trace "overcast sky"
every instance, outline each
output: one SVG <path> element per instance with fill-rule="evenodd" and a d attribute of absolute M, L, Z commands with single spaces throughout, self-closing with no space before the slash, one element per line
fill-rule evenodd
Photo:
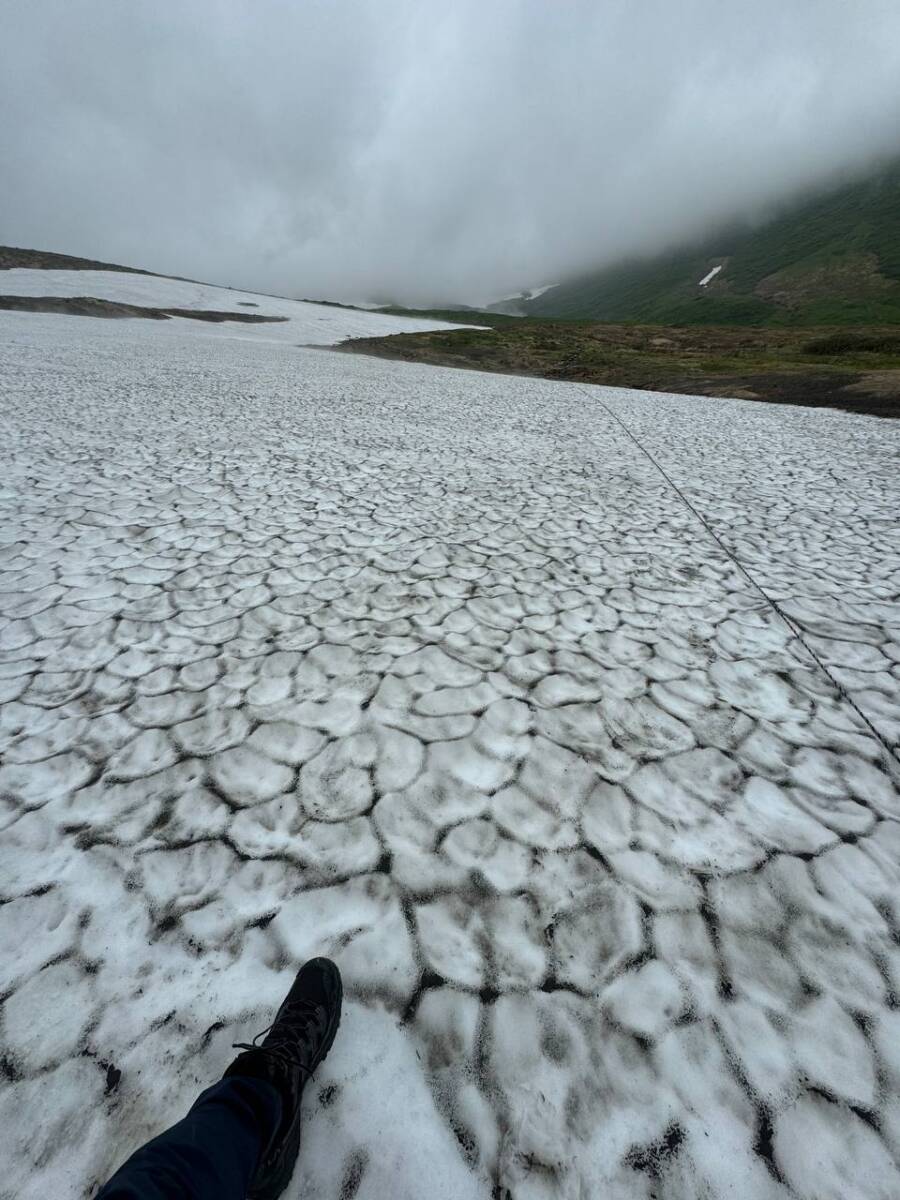
<path fill-rule="evenodd" d="M 797 190 L 900 149 L 900 0 L 449 0 L 0 0 L 0 242 L 62 251 L 289 295 L 358 299 L 395 298 L 414 303 L 490 299 L 637 251 L 652 251 L 733 215 L 750 215 Z"/>

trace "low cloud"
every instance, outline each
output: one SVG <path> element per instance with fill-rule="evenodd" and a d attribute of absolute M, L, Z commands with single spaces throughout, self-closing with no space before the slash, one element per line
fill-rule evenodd
<path fill-rule="evenodd" d="M 489 299 L 637 252 L 650 252 L 736 216 L 756 216 L 778 201 L 900 151 L 900 4 L 886 0 L 758 0 L 752 5 L 709 0 L 458 0 L 443 6 L 415 0 L 195 0 L 179 5 L 142 0 L 0 0 L 0 241 L 90 256 L 282 294 L 356 300 L 393 299 L 419 304 Z"/>

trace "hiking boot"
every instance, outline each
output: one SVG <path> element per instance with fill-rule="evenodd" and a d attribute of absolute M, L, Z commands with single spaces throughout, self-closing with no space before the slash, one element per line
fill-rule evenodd
<path fill-rule="evenodd" d="M 300 1144 L 300 1102 L 305 1083 L 330 1050 L 340 1022 L 342 995 L 341 977 L 336 964 L 325 958 L 316 958 L 306 963 L 300 970 L 274 1021 L 259 1044 L 234 1044 L 243 1051 L 226 1070 L 225 1077 L 240 1076 L 264 1080 L 277 1088 L 282 1100 L 282 1120 L 261 1156 L 248 1193 L 249 1200 L 275 1200 L 285 1189 L 293 1172 Z"/>

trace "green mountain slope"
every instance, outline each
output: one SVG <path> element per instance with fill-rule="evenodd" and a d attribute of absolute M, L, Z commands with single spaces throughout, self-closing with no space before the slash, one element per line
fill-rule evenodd
<path fill-rule="evenodd" d="M 527 315 L 684 325 L 705 324 L 775 325 L 900 323 L 900 161 L 868 178 L 796 204 L 760 227 L 723 230 L 703 242 L 649 259 L 621 263 L 558 286 L 520 306 Z M 722 268 L 705 287 L 699 283 L 717 265 Z"/>

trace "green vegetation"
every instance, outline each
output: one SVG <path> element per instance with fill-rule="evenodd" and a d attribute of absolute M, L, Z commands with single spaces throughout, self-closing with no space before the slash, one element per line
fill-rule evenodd
<path fill-rule="evenodd" d="M 802 349 L 808 354 L 834 357 L 861 354 L 877 354 L 900 358 L 900 333 L 884 334 L 863 333 L 850 330 L 842 331 L 808 341 Z"/>
<path fill-rule="evenodd" d="M 518 322 L 522 318 L 466 308 L 460 309 L 411 309 L 398 306 L 386 306 L 375 310 L 382 314 L 425 319 L 439 320 L 454 323 L 475 323 L 493 328 L 503 328 Z"/>
<path fill-rule="evenodd" d="M 736 326 L 652 326 L 590 322 L 507 318 L 505 322 L 486 329 L 442 330 L 347 341 L 340 349 L 407 361 L 668 392 L 722 396 L 834 407 L 886 416 L 900 416 L 900 334 L 889 328 L 857 330 L 831 329 L 752 328 Z M 466 313 L 445 313 L 445 318 L 465 319 Z"/>
<path fill-rule="evenodd" d="M 528 315 L 681 325 L 798 326 L 821 325 L 868 325 L 900 323 L 900 161 L 862 180 L 794 204 L 757 228 L 729 228 L 698 244 L 644 260 L 622 263 L 559 286 L 522 305 Z M 698 281 L 719 263 L 724 269 L 703 289 Z"/>

